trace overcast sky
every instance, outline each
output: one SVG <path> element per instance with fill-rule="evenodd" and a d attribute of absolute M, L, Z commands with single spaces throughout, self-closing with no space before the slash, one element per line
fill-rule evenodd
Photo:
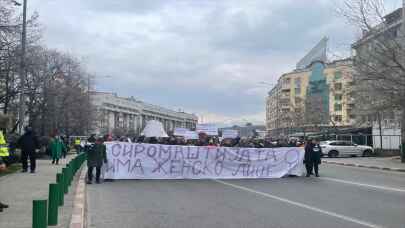
<path fill-rule="evenodd" d="M 350 43 L 356 38 L 356 31 L 334 13 L 336 1 L 328 0 L 193 0 L 68 0 L 28 0 L 29 12 L 37 11 L 44 28 L 43 43 L 49 47 L 69 52 L 83 60 L 88 70 L 99 77 L 95 80 L 96 88 L 102 91 L 115 92 L 121 96 L 132 96 L 151 103 L 195 113 L 206 122 L 217 122 L 234 123 L 250 121 L 257 123 L 264 123 L 265 115 L 265 96 L 270 87 L 259 82 L 275 83 L 280 74 L 293 70 L 296 63 L 324 36 L 329 36 L 329 56 L 346 56 L 350 49 Z M 400 6 L 401 0 L 392 0 L 387 4 L 388 9 Z"/>

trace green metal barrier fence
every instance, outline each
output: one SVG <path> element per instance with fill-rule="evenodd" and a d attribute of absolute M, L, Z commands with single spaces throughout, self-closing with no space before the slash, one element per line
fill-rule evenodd
<path fill-rule="evenodd" d="M 45 228 L 49 225 L 50 226 L 54 226 L 58 225 L 58 208 L 64 205 L 64 195 L 68 193 L 69 188 L 77 172 L 86 160 L 86 153 L 81 153 L 74 158 L 63 168 L 61 173 L 56 173 L 56 183 L 51 183 L 49 186 L 49 193 L 48 200 L 33 200 L 32 228 Z"/>

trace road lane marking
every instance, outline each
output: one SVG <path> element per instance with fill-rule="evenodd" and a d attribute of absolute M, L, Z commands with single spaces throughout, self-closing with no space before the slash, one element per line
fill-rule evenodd
<path fill-rule="evenodd" d="M 382 190 L 389 191 L 393 191 L 398 192 L 405 193 L 405 189 L 401 189 L 392 187 L 385 186 L 373 185 L 361 183 L 349 181 L 338 179 L 326 177 L 321 177 L 320 179 L 332 181 L 346 184 L 355 185 L 368 188 L 372 188 Z"/>
<path fill-rule="evenodd" d="M 317 212 L 323 214 L 341 219 L 347 221 L 361 225 L 366 227 L 375 228 L 383 228 L 383 226 L 378 225 L 357 219 L 353 218 L 343 215 L 328 211 L 315 207 L 305 204 L 294 201 L 267 193 L 261 192 L 253 189 L 238 185 L 223 181 L 219 180 L 212 180 L 215 182 L 232 187 L 237 189 L 242 190 L 259 195 L 276 200 L 289 204 L 299 207 Z"/>
<path fill-rule="evenodd" d="M 376 172 L 393 175 L 405 175 L 405 172 L 399 172 L 395 170 L 377 169 L 367 168 L 369 167 L 365 165 L 353 166 L 345 166 L 340 164 L 332 163 L 325 163 L 327 162 L 323 163 L 328 166 L 333 166 L 337 168 L 343 168 L 360 170 L 366 172 Z"/>

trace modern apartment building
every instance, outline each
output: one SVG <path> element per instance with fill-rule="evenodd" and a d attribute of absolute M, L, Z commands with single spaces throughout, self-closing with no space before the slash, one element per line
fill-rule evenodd
<path fill-rule="evenodd" d="M 353 63 L 351 59 L 343 59 L 330 62 L 324 62 L 316 58 L 308 66 L 283 74 L 279 79 L 276 86 L 269 93 L 266 101 L 266 125 L 267 135 L 275 137 L 282 135 L 288 135 L 297 132 L 302 131 L 303 127 L 310 129 L 316 127 L 340 127 L 352 125 L 355 117 L 352 111 L 354 107 L 353 90 Z M 311 118 L 319 122 L 310 121 Z"/>

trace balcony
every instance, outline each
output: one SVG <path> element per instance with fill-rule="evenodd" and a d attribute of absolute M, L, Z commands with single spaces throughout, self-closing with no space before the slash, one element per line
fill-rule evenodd
<path fill-rule="evenodd" d="M 347 109 L 347 110 L 351 110 L 350 111 L 354 109 L 355 106 L 354 103 L 350 104 L 348 102 Z"/>
<path fill-rule="evenodd" d="M 290 104 L 288 103 L 282 103 L 280 104 L 281 108 L 281 111 L 284 112 L 289 112 L 290 110 Z"/>
<path fill-rule="evenodd" d="M 350 105 L 354 105 L 355 103 L 355 99 L 351 97 L 349 98 L 347 98 L 347 104 Z"/>
<path fill-rule="evenodd" d="M 282 85 L 281 91 L 282 89 L 283 93 L 285 91 L 290 91 L 291 89 L 290 85 Z"/>
<path fill-rule="evenodd" d="M 348 76 L 344 78 L 344 81 L 348 83 L 353 83 L 354 81 L 353 77 L 352 76 Z"/>

